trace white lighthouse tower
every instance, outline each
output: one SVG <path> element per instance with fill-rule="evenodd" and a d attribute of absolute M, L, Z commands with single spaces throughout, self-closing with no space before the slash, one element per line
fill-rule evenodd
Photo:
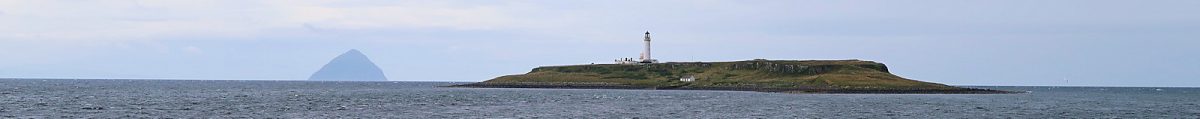
<path fill-rule="evenodd" d="M 645 42 L 645 48 L 642 54 L 640 63 L 657 63 L 657 60 L 652 58 L 651 55 L 651 46 L 650 41 L 651 43 L 650 33 L 647 31 L 645 34 L 644 40 Z"/>
<path fill-rule="evenodd" d="M 658 61 L 657 60 L 652 58 L 651 55 L 651 47 L 650 43 L 651 39 L 649 35 L 651 34 L 647 31 L 645 34 L 644 41 L 645 48 L 637 60 L 636 60 L 632 58 L 622 58 L 615 60 L 614 61 L 618 64 L 641 64 L 658 63 Z"/>

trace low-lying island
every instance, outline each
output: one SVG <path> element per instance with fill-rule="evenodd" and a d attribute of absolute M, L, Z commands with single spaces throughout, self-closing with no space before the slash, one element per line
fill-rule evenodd
<path fill-rule="evenodd" d="M 496 88 L 559 88 L 582 89 L 643 89 L 666 90 L 726 90 L 795 93 L 877 93 L 900 94 L 982 94 L 1015 93 L 1010 91 L 955 87 L 942 84 L 907 79 L 889 73 L 887 66 L 872 61 L 850 60 L 759 60 L 724 62 L 678 62 L 635 64 L 601 64 L 539 67 L 525 74 L 503 76 L 482 82 L 450 86 L 449 87 Z"/>

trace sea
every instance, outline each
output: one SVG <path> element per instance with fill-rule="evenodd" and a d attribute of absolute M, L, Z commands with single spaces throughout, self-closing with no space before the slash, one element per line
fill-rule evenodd
<path fill-rule="evenodd" d="M 1132 87 L 1057 87 L 1035 86 L 974 86 L 970 87 L 1027 92 L 1016 94 L 795 94 L 737 91 L 666 90 L 478 88 L 459 88 L 439 87 L 467 82 L 374 82 L 195 80 L 43 79 L 0 79 L 0 118 L 423 118 L 690 118 L 918 118 L 922 119 L 937 118 L 1200 118 L 1200 88 Z"/>

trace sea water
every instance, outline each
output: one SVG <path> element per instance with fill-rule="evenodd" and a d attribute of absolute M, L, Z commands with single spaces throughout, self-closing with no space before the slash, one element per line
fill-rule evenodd
<path fill-rule="evenodd" d="M 1019 94 L 796 94 L 732 91 L 655 90 L 564 89 L 449 88 L 437 87 L 463 83 L 443 82 L 340 82 L 318 81 L 248 81 L 226 80 L 74 80 L 52 79 L 0 79 L 0 118 L 278 118 L 560 118 L 1200 118 L 1200 89 L 1194 88 L 1092 87 L 975 87 L 1030 92 Z"/>

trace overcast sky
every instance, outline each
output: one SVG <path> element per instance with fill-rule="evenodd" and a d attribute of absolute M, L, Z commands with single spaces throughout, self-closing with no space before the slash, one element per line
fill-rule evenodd
<path fill-rule="evenodd" d="M 654 57 L 664 61 L 727 61 L 757 59 L 860 59 L 886 63 L 895 74 L 912 79 L 956 85 L 1062 85 L 1085 86 L 1200 86 L 1200 0 L 1158 0 L 1140 1 L 1118 0 L 927 0 L 905 1 L 885 0 L 821 1 L 799 0 L 652 0 L 615 0 L 469 1 L 435 0 L 426 1 L 360 0 L 318 1 L 296 0 L 0 0 L 0 78 L 108 78 L 249 80 L 302 80 L 339 54 L 351 49 L 361 50 L 379 65 L 392 81 L 481 81 L 499 76 L 524 73 L 537 66 L 598 63 L 608 63 L 617 58 L 638 56 L 643 31 L 651 31 L 654 38 Z"/>

